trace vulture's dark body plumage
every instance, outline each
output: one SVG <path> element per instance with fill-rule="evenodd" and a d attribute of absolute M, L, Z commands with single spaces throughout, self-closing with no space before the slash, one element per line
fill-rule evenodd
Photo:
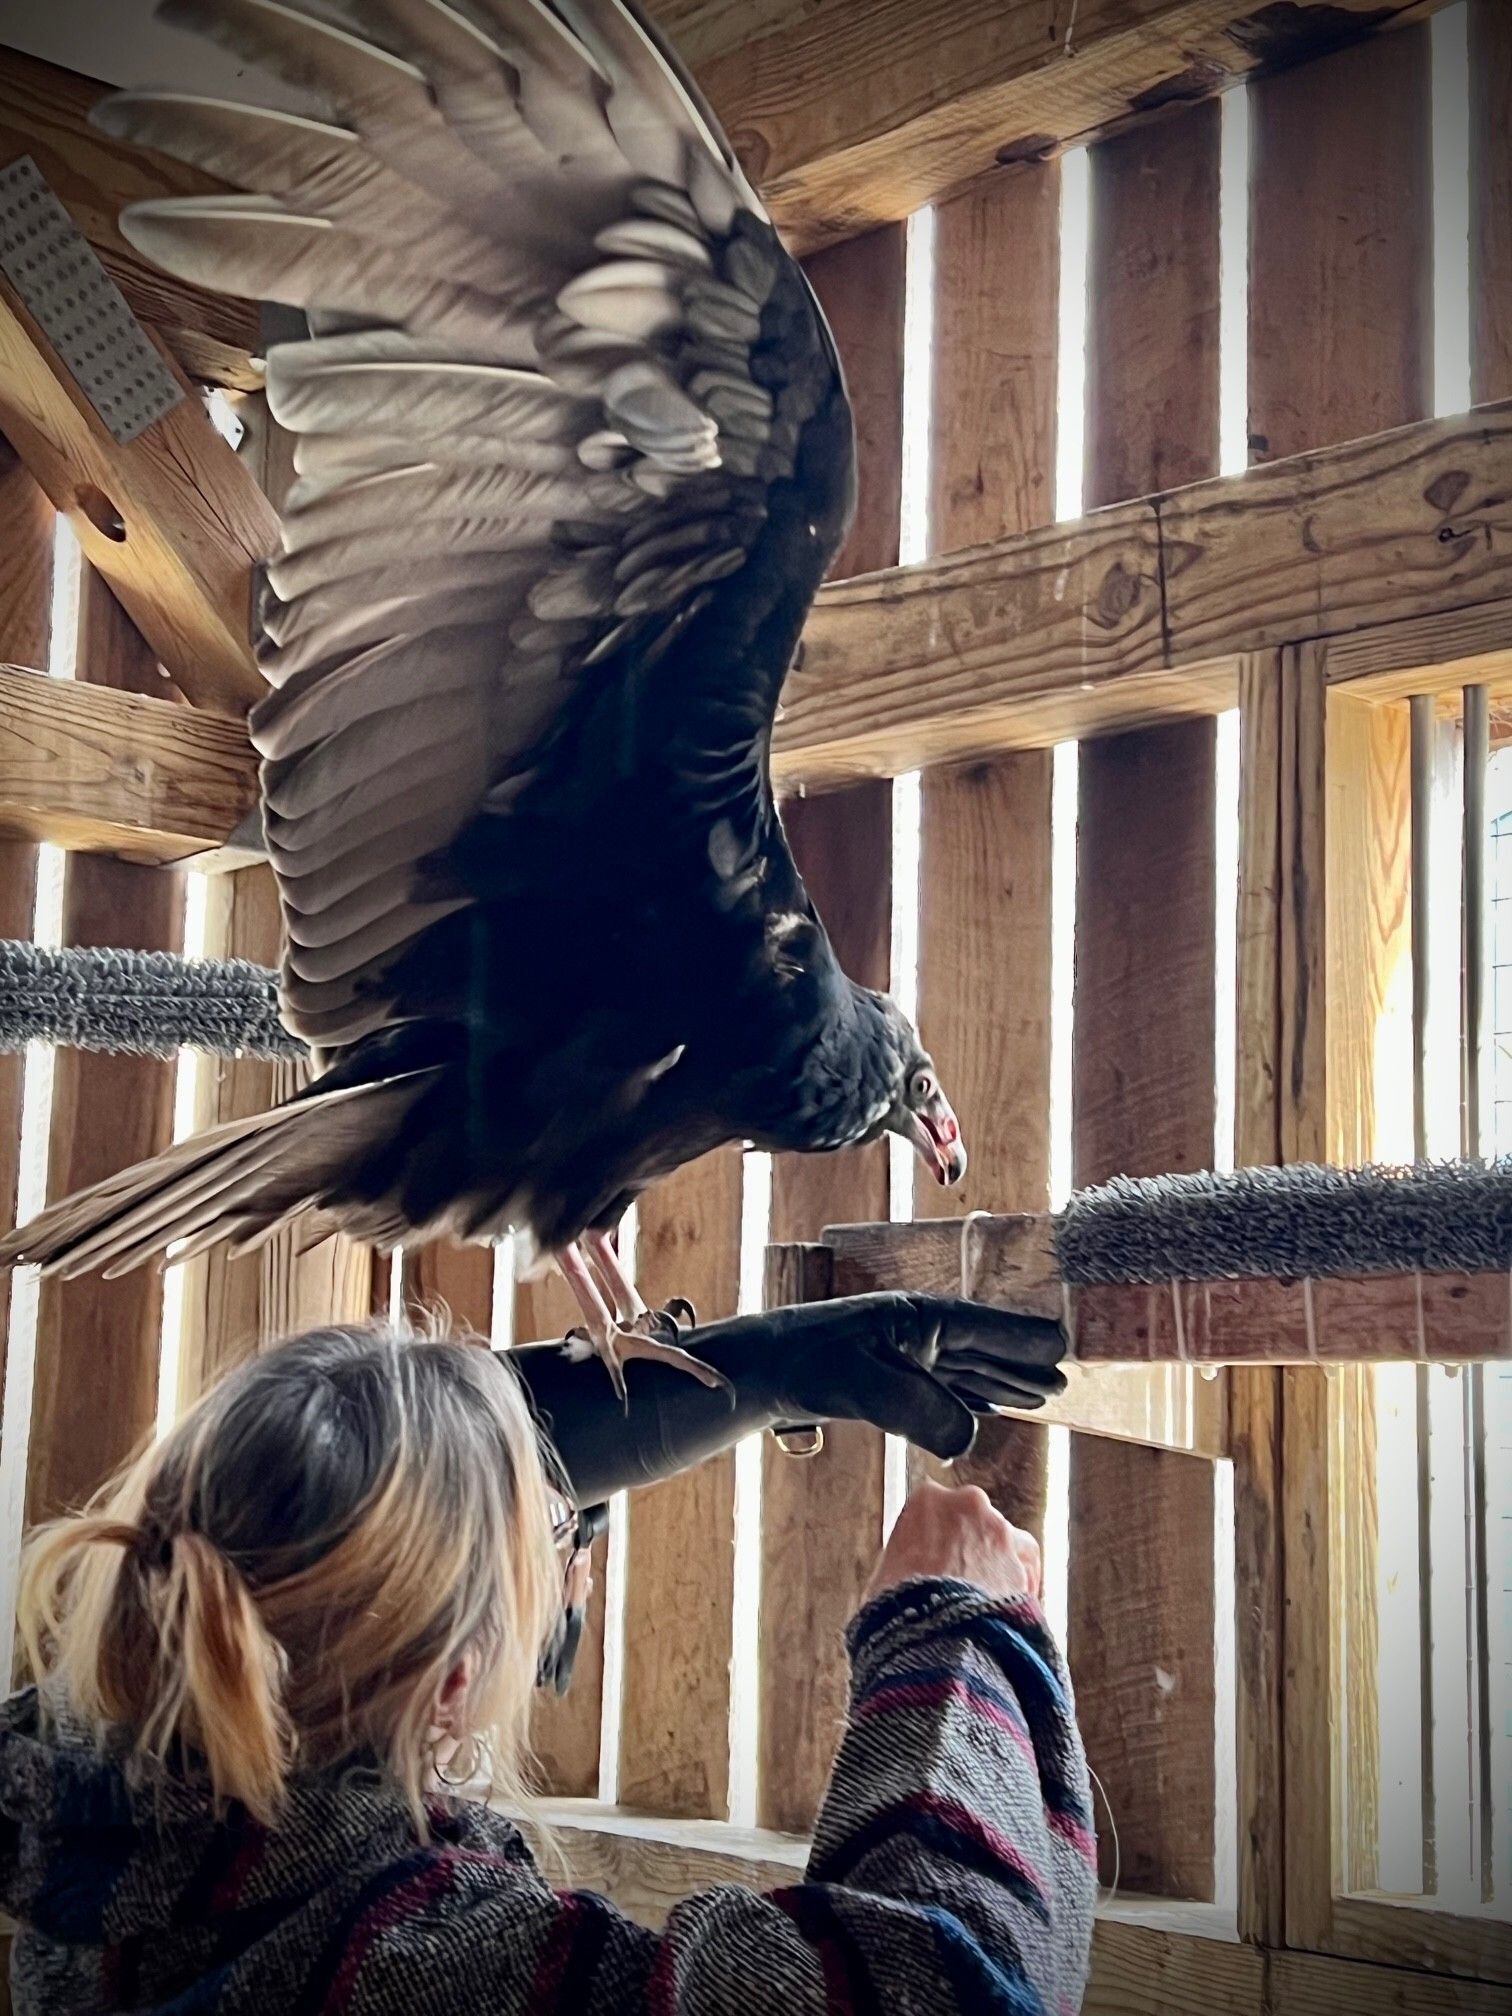
<path fill-rule="evenodd" d="M 521 1229 L 546 1253 L 613 1224 L 644 1185 L 722 1142 L 816 1151 L 901 1131 L 950 1179 L 963 1163 L 954 1123 L 912 1029 L 892 1004 L 845 979 L 794 866 L 773 801 L 767 758 L 778 697 L 814 593 L 842 539 L 854 498 L 853 426 L 824 318 L 695 89 L 618 0 L 169 0 L 165 18 L 210 34 L 312 97 L 308 118 L 168 94 L 124 94 L 98 115 L 110 130 L 191 159 L 249 194 L 139 206 L 123 223 L 141 250 L 191 279 L 301 309 L 312 336 L 270 352 L 269 403 L 295 438 L 298 473 L 260 619 L 269 694 L 252 715 L 263 768 L 264 836 L 285 906 L 284 1018 L 316 1048 L 321 1073 L 297 1102 L 212 1132 L 45 1214 L 0 1253 L 74 1271 L 132 1266 L 175 1243 L 254 1242 L 299 1208 L 382 1243 L 441 1233 L 488 1239 Z"/>

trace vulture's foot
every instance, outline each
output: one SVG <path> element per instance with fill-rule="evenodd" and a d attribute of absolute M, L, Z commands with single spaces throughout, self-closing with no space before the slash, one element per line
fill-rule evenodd
<path fill-rule="evenodd" d="M 682 1347 L 646 1330 L 613 1323 L 590 1340 L 594 1352 L 604 1362 L 622 1404 L 628 1400 L 623 1367 L 633 1360 L 659 1362 L 686 1372 L 708 1387 L 734 1392 L 727 1378 Z"/>
<path fill-rule="evenodd" d="M 697 1314 L 693 1304 L 687 1297 L 677 1296 L 668 1299 L 665 1305 L 656 1314 L 671 1325 L 674 1335 L 692 1331 L 697 1327 Z"/>
<path fill-rule="evenodd" d="M 674 1298 L 666 1311 L 650 1311 L 624 1274 L 608 1235 L 599 1232 L 586 1234 L 583 1243 L 598 1274 L 598 1280 L 576 1241 L 557 1254 L 559 1267 L 585 1318 L 583 1332 L 592 1351 L 603 1361 L 622 1404 L 627 1398 L 623 1366 L 635 1359 L 661 1362 L 687 1372 L 709 1387 L 733 1391 L 724 1375 L 702 1363 L 676 1341 L 684 1335 L 676 1311 L 686 1310 L 691 1328 L 692 1306 L 685 1298 Z M 605 1300 L 605 1287 L 613 1301 Z"/>

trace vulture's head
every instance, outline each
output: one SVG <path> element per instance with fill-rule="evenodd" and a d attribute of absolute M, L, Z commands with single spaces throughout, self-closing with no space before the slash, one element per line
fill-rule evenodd
<path fill-rule="evenodd" d="M 957 1117 L 941 1086 L 934 1065 L 911 1021 L 888 996 L 875 996 L 881 1007 L 893 1056 L 894 1099 L 876 1131 L 894 1133 L 909 1141 L 941 1186 L 952 1186 L 960 1182 L 967 1169 L 967 1154 Z"/>

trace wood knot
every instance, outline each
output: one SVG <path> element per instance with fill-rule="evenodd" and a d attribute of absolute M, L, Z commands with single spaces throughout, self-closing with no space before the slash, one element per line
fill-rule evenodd
<path fill-rule="evenodd" d="M 1143 576 L 1127 569 L 1121 561 L 1115 561 L 1103 577 L 1097 596 L 1095 619 L 1103 628 L 1113 629 L 1126 620 L 1139 604 L 1143 585 Z"/>
<path fill-rule="evenodd" d="M 1449 514 L 1472 480 L 1468 471 L 1457 469 L 1443 471 L 1429 483 L 1424 492 L 1425 501 L 1435 510 L 1443 514 Z"/>

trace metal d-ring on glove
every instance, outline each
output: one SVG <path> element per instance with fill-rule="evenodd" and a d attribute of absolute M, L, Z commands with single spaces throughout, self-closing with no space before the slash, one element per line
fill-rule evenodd
<path fill-rule="evenodd" d="M 953 1299 L 895 1292 L 803 1305 L 708 1325 L 697 1330 L 698 1356 L 728 1379 L 731 1390 L 706 1388 L 657 1363 L 635 1365 L 623 1406 L 593 1366 L 554 1343 L 510 1353 L 540 1421 L 555 1447 L 578 1519 L 564 1515 L 561 1540 L 572 1547 L 563 1582 L 587 1575 L 581 1557 L 607 1523 L 606 1501 L 616 1492 L 669 1478 L 765 1429 L 791 1435 L 830 1420 L 865 1420 L 948 1461 L 967 1453 L 981 1414 L 1037 1408 L 1063 1389 L 1064 1337 L 1057 1323 Z M 563 1624 L 542 1662 L 541 1679 L 564 1693 L 583 1620 L 581 1603 L 565 1585 Z"/>

